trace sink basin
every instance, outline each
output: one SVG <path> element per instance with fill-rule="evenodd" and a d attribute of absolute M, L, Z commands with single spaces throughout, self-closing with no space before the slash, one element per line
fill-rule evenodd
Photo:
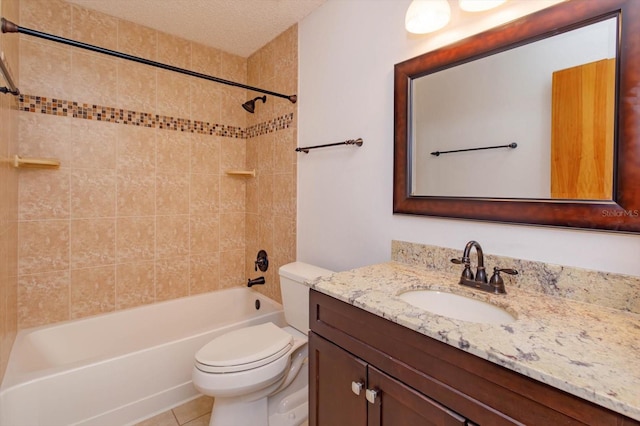
<path fill-rule="evenodd" d="M 514 322 L 517 318 L 502 308 L 486 302 L 446 292 L 431 290 L 416 290 L 402 293 L 397 297 L 414 306 L 432 313 L 454 319 L 477 323 L 504 324 Z"/>

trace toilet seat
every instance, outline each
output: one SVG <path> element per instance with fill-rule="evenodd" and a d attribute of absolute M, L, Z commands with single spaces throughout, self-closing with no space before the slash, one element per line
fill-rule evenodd
<path fill-rule="evenodd" d="M 239 372 L 257 368 L 273 362 L 289 352 L 293 344 L 293 336 L 272 323 L 266 323 L 232 331 L 214 339 L 198 351 L 195 356 L 196 366 L 201 371 L 211 373 L 228 373 Z"/>

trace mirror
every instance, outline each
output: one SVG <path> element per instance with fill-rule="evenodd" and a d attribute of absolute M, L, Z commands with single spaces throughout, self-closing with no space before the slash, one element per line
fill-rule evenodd
<path fill-rule="evenodd" d="M 597 2 L 567 2 L 396 65 L 395 84 L 394 212 L 493 221 L 640 232 L 640 125 L 639 91 L 640 75 L 640 46 L 631 44 L 634 32 L 640 30 L 640 6 L 632 0 L 606 0 Z"/>
<path fill-rule="evenodd" d="M 551 198 L 612 199 L 613 127 L 615 92 L 615 66 L 618 18 L 611 18 L 606 20 L 413 79 L 410 88 L 411 195 L 546 199 Z M 594 153 L 593 162 L 586 162 L 583 153 Z M 581 127 L 571 132 L 577 118 Z M 593 104 L 605 104 L 606 108 L 594 109 Z M 570 191 L 572 183 L 578 190 Z M 492 172 L 483 173 L 482 168 Z M 577 182 L 582 177 L 586 182 Z"/>

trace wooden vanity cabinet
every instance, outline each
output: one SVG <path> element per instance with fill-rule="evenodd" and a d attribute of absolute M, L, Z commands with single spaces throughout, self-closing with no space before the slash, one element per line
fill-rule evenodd
<path fill-rule="evenodd" d="M 315 386 L 310 387 L 310 401 L 315 402 L 315 407 L 321 407 L 321 411 L 316 411 L 314 419 L 310 424 L 323 425 L 367 425 L 367 411 L 366 400 L 364 399 L 367 374 L 367 363 L 313 333 L 309 333 L 309 341 L 310 365 L 310 371 L 314 372 L 314 380 Z M 359 395 L 353 392 L 352 386 L 358 386 Z"/>
<path fill-rule="evenodd" d="M 321 293 L 312 290 L 310 298 L 310 317 L 309 350 L 310 362 L 309 387 L 310 409 L 310 426 L 329 426 L 480 425 L 640 425 L 639 422 L 477 357 Z M 460 340 L 456 345 L 465 346 L 467 342 Z"/>
<path fill-rule="evenodd" d="M 466 425 L 465 419 L 434 401 L 314 333 L 310 334 L 309 344 L 312 355 L 311 369 L 317 373 L 314 388 L 311 392 L 315 409 L 311 425 L 377 425 L 400 426 L 433 425 L 462 426 Z"/>

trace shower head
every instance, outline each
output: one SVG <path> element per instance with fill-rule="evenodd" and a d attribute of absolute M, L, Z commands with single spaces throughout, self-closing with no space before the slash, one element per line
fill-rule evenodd
<path fill-rule="evenodd" d="M 266 95 L 261 97 L 257 97 L 242 104 L 242 107 L 247 111 L 251 113 L 254 113 L 255 107 L 255 102 L 258 100 L 262 100 L 264 104 L 265 102 L 266 104 Z"/>

